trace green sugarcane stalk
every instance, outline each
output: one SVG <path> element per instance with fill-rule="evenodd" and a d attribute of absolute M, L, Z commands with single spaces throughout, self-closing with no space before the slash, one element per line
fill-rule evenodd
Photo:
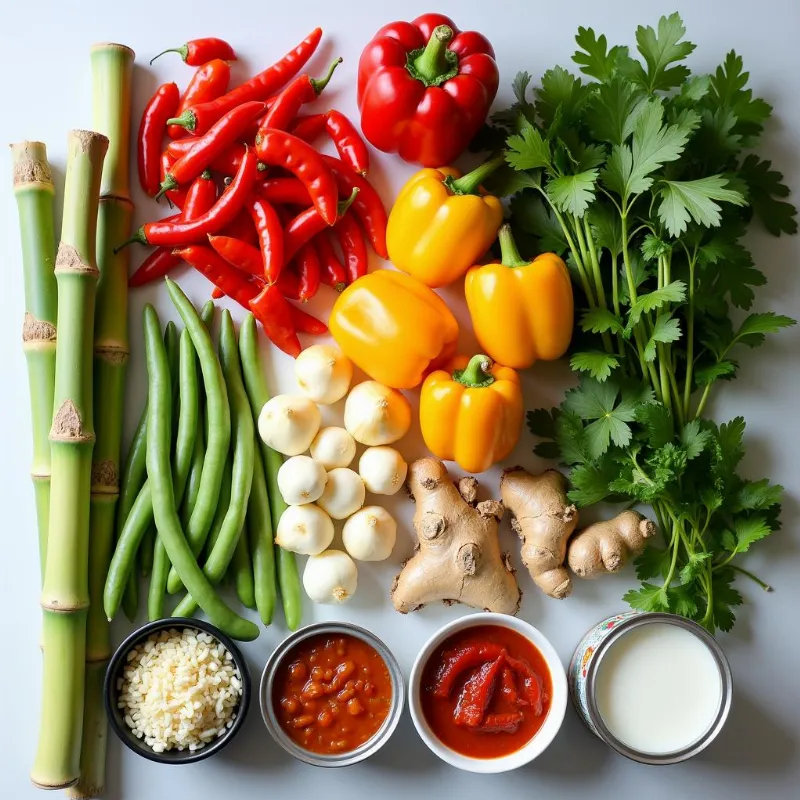
<path fill-rule="evenodd" d="M 60 331 L 56 349 L 53 419 L 49 436 L 51 448 L 51 511 L 41 603 L 43 610 L 43 683 L 39 740 L 31 777 L 36 786 L 52 789 L 69 787 L 79 779 L 85 672 L 87 610 L 89 605 L 88 566 L 89 509 L 92 474 L 92 454 L 95 438 L 93 423 L 93 338 L 96 288 L 99 273 L 96 264 L 96 241 L 98 202 L 103 161 L 108 147 L 107 137 L 91 131 L 72 131 L 69 136 L 61 239 L 55 263 Z"/>
<path fill-rule="evenodd" d="M 121 465 L 121 446 L 126 367 L 129 355 L 127 302 L 128 252 L 124 249 L 115 254 L 113 247 L 130 236 L 134 204 L 130 200 L 129 167 L 131 98 L 134 52 L 123 44 L 104 43 L 94 46 L 91 51 L 93 86 L 93 127 L 109 138 L 109 149 L 103 167 L 100 190 L 97 232 L 97 264 L 99 271 L 94 328 L 94 424 L 96 439 L 93 453 L 89 537 L 89 608 L 87 622 L 85 699 L 79 782 L 67 792 L 72 798 L 92 798 L 104 791 L 107 735 L 107 722 L 103 700 L 103 685 L 107 664 L 111 654 L 110 627 L 103 609 L 103 590 L 115 540 L 115 513 L 119 496 Z"/>
<path fill-rule="evenodd" d="M 14 190 L 18 206 L 25 291 L 25 315 L 23 325 L 23 348 L 27 361 L 33 433 L 33 460 L 31 470 L 36 502 L 41 574 L 44 577 L 44 562 L 46 554 L 50 495 L 50 449 L 49 434 L 53 411 L 57 314 L 57 286 L 54 272 L 55 244 L 53 201 L 54 188 L 44 143 L 27 141 L 11 145 L 12 153 Z"/>

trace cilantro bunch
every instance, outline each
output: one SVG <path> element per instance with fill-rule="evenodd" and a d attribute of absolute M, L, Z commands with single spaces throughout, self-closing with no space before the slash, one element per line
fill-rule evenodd
<path fill-rule="evenodd" d="M 692 76 L 684 61 L 693 51 L 678 13 L 636 31 L 637 55 L 581 27 L 573 60 L 585 78 L 559 66 L 547 71 L 533 93 L 527 72 L 514 79 L 515 105 L 493 117 L 494 126 L 484 132 L 481 143 L 504 147 L 508 166 L 494 177 L 492 191 L 508 195 L 517 239 L 532 248 L 563 254 L 574 278 L 579 312 L 570 365 L 582 378 L 557 409 L 533 411 L 528 416 L 530 431 L 543 438 L 536 453 L 559 460 L 569 467 L 572 500 L 582 506 L 603 502 L 650 504 L 664 538 L 663 546 L 650 546 L 635 563 L 641 586 L 624 597 L 635 609 L 671 611 L 696 620 L 710 630 L 730 630 L 741 596 L 732 584 L 739 573 L 768 586 L 733 561 L 754 543 L 779 528 L 781 487 L 764 480 L 747 481 L 738 474 L 745 424 L 740 417 L 720 426 L 702 416 L 714 388 L 737 375 L 736 349 L 761 346 L 767 335 L 794 324 L 794 320 L 771 312 L 750 313 L 756 288 L 766 280 L 741 240 L 755 217 L 774 235 L 797 232 L 796 209 L 784 199 L 790 192 L 770 163 L 752 153 L 772 108 L 752 94 L 741 58 L 731 51 L 713 74 Z"/>

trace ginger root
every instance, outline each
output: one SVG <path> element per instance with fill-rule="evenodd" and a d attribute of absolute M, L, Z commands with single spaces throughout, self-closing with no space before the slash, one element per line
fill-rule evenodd
<path fill-rule="evenodd" d="M 545 594 L 557 599 L 563 599 L 571 593 L 572 579 L 564 565 L 567 549 L 567 543 L 578 521 L 577 507 L 568 503 L 566 493 L 567 481 L 559 471 L 549 470 L 535 476 L 520 468 L 505 470 L 501 478 L 500 487 L 502 501 L 513 516 L 511 524 L 523 543 L 521 550 L 522 560 L 536 584 Z"/>
<path fill-rule="evenodd" d="M 656 530 L 654 523 L 637 512 L 630 510 L 621 513 L 613 519 L 592 524 L 575 535 L 569 543 L 568 552 L 568 563 L 571 570 L 581 578 L 594 578 L 600 575 L 619 571 L 626 562 L 629 557 L 638 555 L 644 550 L 647 540 L 655 534 Z"/>
<path fill-rule="evenodd" d="M 456 488 L 443 463 L 433 458 L 422 458 L 410 465 L 408 475 L 408 487 L 416 503 L 414 525 L 418 538 L 417 551 L 403 566 L 395 581 L 391 594 L 394 606 L 400 613 L 407 613 L 434 601 L 460 602 L 476 608 L 514 615 L 519 609 L 521 594 L 506 554 L 501 554 L 497 530 L 504 511 L 502 503 L 493 500 L 477 503 L 477 480 L 463 477 Z"/>

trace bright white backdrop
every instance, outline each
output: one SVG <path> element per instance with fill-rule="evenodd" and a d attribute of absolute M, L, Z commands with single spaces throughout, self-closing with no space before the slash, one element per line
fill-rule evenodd
<path fill-rule="evenodd" d="M 767 475 L 787 486 L 783 531 L 756 549 L 748 564 L 777 588 L 769 597 L 752 585 L 739 586 L 748 599 L 734 632 L 721 638 L 732 664 L 737 689 L 730 723 L 714 745 L 692 762 L 660 771 L 624 761 L 586 731 L 571 710 L 556 743 L 532 766 L 504 776 L 472 777 L 445 766 L 427 751 L 406 716 L 392 741 L 368 763 L 332 774 L 293 762 L 269 740 L 255 704 L 242 734 L 222 755 L 195 766 L 169 769 L 134 757 L 115 740 L 111 741 L 107 797 L 135 800 L 198 797 L 250 798 L 263 795 L 339 798 L 455 795 L 475 799 L 491 792 L 511 797 L 635 797 L 788 798 L 796 795 L 800 774 L 800 695 L 795 674 L 800 655 L 797 610 L 800 606 L 797 453 L 800 442 L 795 394 L 800 390 L 796 359 L 800 330 L 786 332 L 754 356 L 741 353 L 743 379 L 721 392 L 712 412 L 720 419 L 744 413 L 748 422 L 746 472 L 757 478 Z M 44 139 L 60 186 L 63 182 L 66 131 L 91 125 L 88 49 L 94 41 L 122 41 L 137 50 L 133 115 L 137 118 L 157 83 L 176 79 L 183 86 L 191 72 L 174 56 L 165 56 L 151 69 L 146 62 L 162 49 L 201 35 L 219 35 L 231 41 L 243 58 L 235 68 L 237 78 L 259 70 L 320 24 L 327 34 L 310 70 L 318 74 L 337 53 L 345 57 L 326 96 L 329 103 L 355 116 L 355 74 L 361 48 L 382 23 L 436 9 L 451 14 L 461 27 L 481 29 L 494 44 L 502 77 L 498 107 L 509 102 L 511 78 L 522 68 L 538 77 L 547 67 L 568 62 L 577 25 L 592 26 L 615 42 L 632 43 L 637 24 L 649 24 L 678 7 L 698 48 L 691 64 L 708 71 L 734 46 L 752 73 L 754 90 L 777 108 L 763 147 L 796 191 L 800 185 L 800 51 L 797 46 L 800 10 L 795 0 L 704 0 L 700 3 L 678 0 L 536 3 L 519 0 L 368 3 L 322 0 L 169 3 L 163 1 L 68 3 L 4 3 L 0 51 L 5 74 L 0 142 Z M 23 302 L 16 211 L 11 190 L 10 159 L 6 150 L 0 168 L 6 179 L 0 198 L 0 249 L 5 303 L 0 320 L 0 352 L 4 366 L 1 422 L 0 503 L 3 513 L 0 589 L 6 655 L 0 662 L 8 714 L 0 732 L 0 797 L 21 800 L 37 796 L 27 777 L 35 745 L 39 701 L 38 574 L 33 496 L 27 475 L 30 450 L 28 386 L 20 336 Z M 423 641 L 442 623 L 468 611 L 463 607 L 431 608 L 404 618 L 391 611 L 386 592 L 399 562 L 411 551 L 410 506 L 399 500 L 391 505 L 403 522 L 393 563 L 361 569 L 359 595 L 344 609 L 306 608 L 306 620 L 338 617 L 366 625 L 385 639 L 407 673 Z M 525 596 L 522 615 L 549 636 L 566 663 L 578 639 L 595 621 L 622 608 L 619 598 L 633 579 L 630 573 L 596 583 L 580 583 L 571 599 L 558 604 L 538 594 L 525 572 L 519 575 Z M 771 283 L 759 295 L 762 306 L 798 316 L 800 239 L 774 239 L 754 232 L 751 247 Z M 131 302 L 132 359 L 126 428 L 129 436 L 141 406 L 144 379 L 140 317 L 143 302 L 154 302 L 164 318 L 175 316 L 161 287 L 137 291 Z M 537 366 L 525 376 L 528 407 L 556 403 L 569 379 L 562 366 Z M 388 202 L 412 170 L 392 157 L 374 155 L 373 179 Z M 245 649 L 255 683 L 268 654 L 285 633 L 280 620 Z M 269 353 L 272 385 L 285 391 L 294 388 L 289 358 Z M 209 297 L 204 279 L 183 274 L 179 280 L 198 304 Z M 524 435 L 514 459 L 533 469 L 544 467 L 531 453 L 531 437 Z M 136 192 L 137 220 L 143 222 L 155 209 Z M 485 494 L 497 492 L 497 472 L 481 476 Z M 416 433 L 403 446 L 410 458 L 423 452 Z M 457 308 L 463 306 L 460 288 L 445 293 Z M 504 546 L 517 550 L 509 529 L 503 526 Z M 130 628 L 122 622 L 114 627 L 118 639 Z"/>

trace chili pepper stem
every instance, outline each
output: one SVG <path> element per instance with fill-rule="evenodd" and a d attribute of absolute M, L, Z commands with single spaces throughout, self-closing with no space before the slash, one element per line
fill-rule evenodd
<path fill-rule="evenodd" d="M 154 61 L 165 54 L 174 52 L 180 54 L 183 61 L 185 61 L 188 55 L 188 46 L 186 44 L 178 48 L 170 48 L 163 51 L 155 56 L 150 60 L 149 64 L 152 65 Z"/>
<path fill-rule="evenodd" d="M 453 179 L 450 175 L 445 179 L 444 184 L 455 194 L 460 195 L 477 194 L 480 186 L 484 180 L 506 162 L 503 153 L 486 162 L 470 172 L 457 179 Z"/>
<path fill-rule="evenodd" d="M 177 117 L 171 118 L 167 120 L 167 125 L 176 125 L 182 127 L 191 132 L 195 130 L 197 121 L 194 112 L 190 109 L 185 111 Z"/>
<path fill-rule="evenodd" d="M 449 50 L 448 46 L 454 35 L 453 29 L 446 25 L 440 25 L 435 28 L 427 44 L 421 53 L 415 51 L 411 54 L 408 66 L 413 75 L 428 86 L 437 86 L 454 75 L 457 71 L 456 54 Z"/>
<path fill-rule="evenodd" d="M 169 191 L 179 188 L 179 184 L 170 173 L 166 173 L 164 179 L 161 183 L 159 190 L 153 198 L 157 201 Z"/>
<path fill-rule="evenodd" d="M 343 57 L 339 57 L 333 61 L 329 67 L 327 73 L 320 79 L 311 78 L 310 83 L 316 95 L 320 95 L 327 86 L 330 81 L 337 66 L 342 63 Z"/>
<path fill-rule="evenodd" d="M 131 244 L 136 243 L 147 245 L 148 243 L 145 232 L 144 226 L 141 226 L 132 236 L 124 241 L 113 249 L 113 254 L 117 254 L 124 248 Z"/>
<path fill-rule="evenodd" d="M 360 191 L 358 187 L 354 187 L 350 195 L 347 199 L 339 201 L 337 204 L 337 219 L 342 217 L 345 214 L 356 199 Z"/>
<path fill-rule="evenodd" d="M 471 358 L 466 368 L 462 370 L 455 370 L 452 374 L 453 380 L 469 388 L 483 388 L 489 386 L 494 382 L 494 378 L 490 373 L 493 362 L 489 357 L 483 354 L 478 354 Z"/>
<path fill-rule="evenodd" d="M 500 227 L 498 235 L 501 252 L 501 261 L 502 265 L 512 268 L 517 267 L 527 266 L 531 263 L 522 258 L 517 247 L 510 224 L 506 223 Z"/>

